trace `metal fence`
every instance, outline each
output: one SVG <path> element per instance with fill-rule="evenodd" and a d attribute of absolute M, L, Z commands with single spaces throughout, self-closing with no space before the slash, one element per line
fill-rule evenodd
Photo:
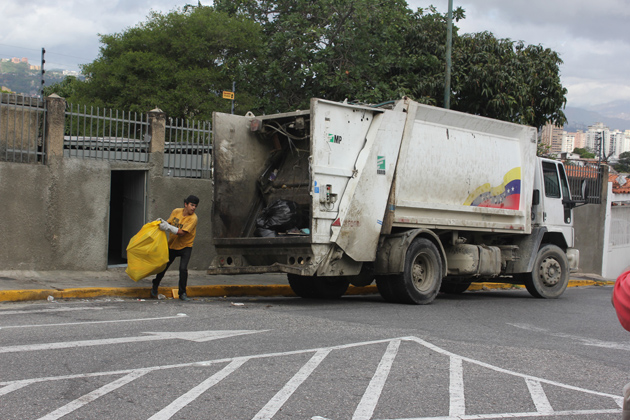
<path fill-rule="evenodd" d="M 601 203 L 601 196 L 604 183 L 604 167 L 595 162 L 595 163 L 582 160 L 568 160 L 564 162 L 566 173 L 568 179 L 571 195 L 574 200 L 585 200 L 586 203 L 593 204 L 597 204 Z"/>
<path fill-rule="evenodd" d="M 148 134 L 149 122 L 146 114 L 129 113 L 97 108 L 69 104 L 65 114 L 64 141 L 64 156 L 105 160 L 112 160 L 130 162 L 148 162 L 150 147 L 150 140 Z"/>
<path fill-rule="evenodd" d="M 45 135 L 46 129 L 46 111 L 44 103 L 41 99 L 28 97 L 10 93 L 0 93 L 0 161 L 23 163 L 45 163 L 46 153 Z"/>
<path fill-rule="evenodd" d="M 87 158 L 131 162 L 148 162 L 150 150 L 149 122 L 147 114 L 128 113 L 96 108 L 81 107 L 70 104 L 66 114 L 64 144 L 64 155 L 70 157 Z M 165 129 L 164 162 L 163 174 L 166 176 L 211 179 L 211 123 L 191 120 L 169 119 Z"/>
<path fill-rule="evenodd" d="M 211 179 L 211 154 L 212 150 L 211 137 L 211 126 L 210 122 L 202 121 L 175 119 L 169 119 L 166 128 L 165 146 L 164 155 L 164 176 Z"/>

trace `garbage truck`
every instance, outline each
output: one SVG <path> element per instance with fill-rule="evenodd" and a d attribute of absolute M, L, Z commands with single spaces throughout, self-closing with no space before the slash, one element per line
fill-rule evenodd
<path fill-rule="evenodd" d="M 558 298 L 567 287 L 570 271 L 577 270 L 580 252 L 575 249 L 571 213 L 577 202 L 572 199 L 563 163 L 537 156 L 537 132 L 535 128 L 421 104 L 407 98 L 372 106 L 311 99 L 309 110 L 267 115 L 213 113 L 213 160 L 214 198 L 212 210 L 213 238 L 216 254 L 208 270 L 208 274 L 287 273 L 289 285 L 298 297 L 329 299 L 343 296 L 350 284 L 361 287 L 375 282 L 380 295 L 388 302 L 428 304 L 441 292 L 455 294 L 465 292 L 471 283 L 489 281 L 523 285 L 535 298 Z"/>

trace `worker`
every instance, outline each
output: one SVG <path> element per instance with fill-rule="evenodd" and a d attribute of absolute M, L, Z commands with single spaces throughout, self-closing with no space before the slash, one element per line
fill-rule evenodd
<path fill-rule="evenodd" d="M 200 199 L 192 194 L 184 200 L 184 207 L 174 209 L 169 217 L 166 221 L 162 221 L 159 226 L 160 230 L 170 233 L 168 242 L 169 246 L 169 261 L 164 270 L 156 276 L 152 283 L 152 288 L 150 294 L 151 298 L 157 298 L 159 285 L 169 267 L 177 257 L 180 257 L 179 272 L 179 299 L 183 301 L 189 301 L 186 291 L 188 275 L 188 265 L 191 257 L 193 244 L 196 234 L 196 230 L 198 219 L 195 213 Z"/>

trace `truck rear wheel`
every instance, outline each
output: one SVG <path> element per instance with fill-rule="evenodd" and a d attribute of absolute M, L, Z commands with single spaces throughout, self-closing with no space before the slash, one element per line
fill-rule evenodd
<path fill-rule="evenodd" d="M 346 277 L 323 276 L 301 276 L 293 274 L 287 274 L 288 281 L 291 288 L 296 295 L 302 298 L 315 299 L 337 299 L 344 295 L 349 286 L 349 281 Z"/>
<path fill-rule="evenodd" d="M 440 289 L 442 277 L 442 262 L 437 248 L 430 240 L 423 238 L 417 238 L 411 244 L 406 252 L 404 271 L 402 274 L 391 277 L 392 283 L 391 285 L 393 293 L 398 301 L 402 303 L 417 304 L 429 304 L 434 300 Z"/>
<path fill-rule="evenodd" d="M 529 293 L 536 298 L 542 298 L 551 299 L 558 298 L 565 291 L 569 281 L 568 259 L 565 253 L 558 246 L 549 244 L 542 247 L 538 252 L 532 273 L 528 273 L 524 274 L 524 283 Z"/>

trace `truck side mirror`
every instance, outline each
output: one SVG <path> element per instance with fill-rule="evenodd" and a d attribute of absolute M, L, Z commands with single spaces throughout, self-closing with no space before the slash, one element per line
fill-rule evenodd
<path fill-rule="evenodd" d="M 533 190 L 532 205 L 539 205 L 540 203 L 540 190 L 536 189 Z"/>

